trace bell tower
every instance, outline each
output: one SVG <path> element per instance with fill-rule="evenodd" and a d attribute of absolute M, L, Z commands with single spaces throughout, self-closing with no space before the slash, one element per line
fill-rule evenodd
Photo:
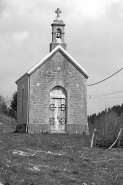
<path fill-rule="evenodd" d="M 58 7 L 57 10 L 54 12 L 57 14 L 56 18 L 52 24 L 51 23 L 52 29 L 52 42 L 50 44 L 50 53 L 56 46 L 61 45 L 66 51 L 66 44 L 64 40 L 64 36 L 65 34 L 64 30 L 65 24 L 63 21 L 63 20 L 60 19 L 60 15 L 61 11 Z"/>

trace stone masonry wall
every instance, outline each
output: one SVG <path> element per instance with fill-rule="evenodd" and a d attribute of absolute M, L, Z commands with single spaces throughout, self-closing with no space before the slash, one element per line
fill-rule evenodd
<path fill-rule="evenodd" d="M 25 75 L 17 82 L 17 121 L 18 125 L 22 125 L 27 124 L 27 117 L 28 111 L 27 107 L 28 103 L 28 77 L 29 76 Z M 24 92 L 23 96 L 23 100 L 22 99 L 22 89 L 24 89 L 23 92 Z M 22 103 L 23 104 L 23 107 L 22 109 Z M 23 103 L 21 102 L 23 101 L 24 102 Z"/>
<path fill-rule="evenodd" d="M 48 129 L 46 130 L 50 131 L 49 116 L 50 90 L 55 86 L 60 86 L 64 87 L 67 93 L 67 126 L 66 128 L 68 132 L 77 132 L 75 133 L 83 132 L 87 122 L 87 92 L 86 83 L 87 79 L 86 78 L 71 62 L 61 51 L 57 51 L 54 55 L 43 64 L 36 70 L 31 74 L 30 79 L 30 101 L 29 122 L 30 132 L 33 132 L 36 128 L 39 132 L 42 127 Z M 32 129 L 31 127 L 32 124 Z"/>

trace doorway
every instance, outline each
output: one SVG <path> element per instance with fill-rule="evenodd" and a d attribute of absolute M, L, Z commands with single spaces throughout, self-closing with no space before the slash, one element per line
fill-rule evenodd
<path fill-rule="evenodd" d="M 51 126 L 51 132 L 62 132 L 64 133 L 66 129 L 66 104 L 67 102 L 66 97 L 66 93 L 65 89 L 59 86 L 57 86 L 53 88 L 50 93 L 50 103 L 49 107 L 50 111 L 50 117 L 49 122 Z"/>

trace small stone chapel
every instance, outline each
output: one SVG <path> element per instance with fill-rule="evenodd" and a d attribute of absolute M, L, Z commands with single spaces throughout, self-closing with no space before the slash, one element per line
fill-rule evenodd
<path fill-rule="evenodd" d="M 52 41 L 50 44 L 50 53 L 45 57 L 41 61 L 28 71 L 16 81 L 17 87 L 17 122 L 18 124 L 16 128 L 18 132 L 39 133 L 45 132 L 54 133 L 74 133 L 83 134 L 88 129 L 87 118 L 87 80 L 89 76 L 88 74 L 79 63 L 70 56 L 66 50 L 67 46 L 65 42 L 65 23 L 61 20 L 60 15 L 61 12 L 59 8 L 54 12 L 57 14 L 56 18 L 51 25 L 52 27 Z"/>

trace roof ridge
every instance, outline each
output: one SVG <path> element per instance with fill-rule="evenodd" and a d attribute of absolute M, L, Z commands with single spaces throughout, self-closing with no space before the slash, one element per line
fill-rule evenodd
<path fill-rule="evenodd" d="M 28 74 L 29 75 L 40 66 L 50 57 L 59 49 L 64 53 L 65 53 L 65 54 L 74 64 L 74 65 L 78 67 L 82 72 L 83 73 L 85 74 L 88 79 L 89 75 L 83 67 L 74 59 L 73 58 L 72 56 L 71 58 L 71 54 L 70 56 L 66 50 L 65 52 L 65 49 L 60 45 L 57 46 L 53 49 L 55 50 L 53 50 L 49 53 L 33 67 L 24 74 Z M 24 76 L 24 75 L 20 77 L 16 82 Z"/>

